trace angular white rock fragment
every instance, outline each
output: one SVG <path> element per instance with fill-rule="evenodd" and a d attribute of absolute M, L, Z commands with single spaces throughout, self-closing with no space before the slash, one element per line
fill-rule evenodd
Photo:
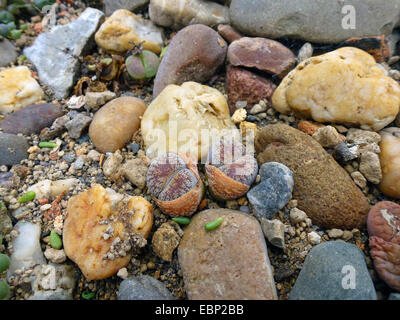
<path fill-rule="evenodd" d="M 12 241 L 13 248 L 13 252 L 11 256 L 11 260 L 10 267 L 7 274 L 7 278 L 14 274 L 16 270 L 24 268 L 27 269 L 31 268 L 36 265 L 46 264 L 41 248 L 40 243 L 40 239 L 41 229 L 40 225 L 27 222 L 20 221 L 15 226 L 14 230 L 18 232 L 18 236 Z"/>

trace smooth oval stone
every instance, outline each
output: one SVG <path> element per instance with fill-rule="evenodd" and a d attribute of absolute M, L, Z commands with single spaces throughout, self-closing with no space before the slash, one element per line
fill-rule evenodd
<path fill-rule="evenodd" d="M 166 52 L 161 62 L 154 82 L 153 99 L 166 87 L 170 84 L 175 84 L 180 85 L 187 81 L 204 82 L 208 81 L 215 73 L 217 69 L 223 65 L 225 59 L 228 46 L 224 39 L 218 33 L 208 26 L 197 24 L 183 28 L 175 35 L 170 43 Z"/>
<path fill-rule="evenodd" d="M 289 298 L 291 300 L 377 300 L 376 292 L 371 278 L 366 265 L 364 254 L 355 245 L 339 241 L 330 241 L 318 245 L 313 248 L 308 255 L 304 263 L 303 267 L 291 292 Z"/>
<path fill-rule="evenodd" d="M 255 218 L 241 212 L 225 209 L 213 209 L 200 212 L 192 218 L 190 224 L 186 228 L 178 249 L 179 262 L 182 269 L 187 296 L 191 300 L 241 300 L 245 299 L 264 300 L 273 300 L 277 299 L 276 289 L 263 233 L 261 227 Z M 211 231 L 205 231 L 205 225 L 209 222 L 213 221 L 220 217 L 224 218 L 222 224 L 217 228 Z"/>
<path fill-rule="evenodd" d="M 306 212 L 315 224 L 321 227 L 347 229 L 364 227 L 370 207 L 369 202 L 361 191 L 355 184 L 347 172 L 324 150 L 320 144 L 311 137 L 299 130 L 283 124 L 267 125 L 257 133 L 255 141 L 255 148 L 258 155 L 257 159 L 260 165 L 266 162 L 279 162 L 290 168 L 294 175 L 294 181 L 293 198 L 298 200 L 298 208 Z"/>
<path fill-rule="evenodd" d="M 0 165 L 6 165 L 10 166 L 18 163 L 24 159 L 28 157 L 27 149 L 30 147 L 27 141 L 24 137 L 16 136 L 18 135 L 4 133 L 0 133 Z"/>
<path fill-rule="evenodd" d="M 16 134 L 21 133 L 25 135 L 28 135 L 36 133 L 40 133 L 41 130 L 46 127 L 50 127 L 55 120 L 60 117 L 64 114 L 61 108 L 53 104 L 36 104 L 24 108 L 5 117 L 5 119 L 1 122 L 0 126 L 3 130 L 3 132 L 8 133 Z"/>
<path fill-rule="evenodd" d="M 123 148 L 131 139 L 133 135 L 140 127 L 140 118 L 146 109 L 145 103 L 140 99 L 132 97 L 120 97 L 109 102 L 96 113 L 89 127 L 89 135 L 97 150 L 103 153 L 116 151 Z"/>
<path fill-rule="evenodd" d="M 369 213 L 367 222 L 368 228 L 368 232 L 370 236 L 377 236 L 387 241 L 396 243 L 400 245 L 400 205 L 396 203 L 389 201 L 381 201 L 374 205 L 371 209 Z"/>
<path fill-rule="evenodd" d="M 274 38 L 290 37 L 318 43 L 337 43 L 352 37 L 360 37 L 382 35 L 389 35 L 398 23 L 400 3 L 398 0 L 376 0 L 372 1 L 358 0 L 337 1 L 293 0 L 281 0 L 277 1 L 267 0 L 232 0 L 230 7 L 231 24 L 244 34 L 269 38 Z"/>
<path fill-rule="evenodd" d="M 118 293 L 118 300 L 175 300 L 175 299 L 171 292 L 159 281 L 152 277 L 145 275 L 135 278 L 131 278 L 123 280 L 120 285 Z"/>

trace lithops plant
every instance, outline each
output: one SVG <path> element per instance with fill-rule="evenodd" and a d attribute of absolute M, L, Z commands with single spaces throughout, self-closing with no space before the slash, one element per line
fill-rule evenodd
<path fill-rule="evenodd" d="M 126 60 L 126 68 L 129 75 L 133 80 L 141 80 L 153 78 L 156 74 L 160 63 L 160 58 L 156 54 L 152 52 L 147 50 L 143 50 L 140 54 L 130 55 Z"/>
<path fill-rule="evenodd" d="M 390 287 L 400 292 L 400 206 L 396 203 L 388 201 L 380 201 L 369 212 L 367 223 L 368 227 L 370 251 L 371 256 L 373 259 L 375 268 L 381 279 L 385 281 Z"/>
<path fill-rule="evenodd" d="M 188 155 L 171 153 L 167 153 L 154 159 L 151 163 L 147 173 L 147 186 L 157 204 L 163 212 L 171 216 L 188 216 L 194 213 L 199 205 L 204 193 L 204 187 L 199 175 L 196 161 Z"/>
<path fill-rule="evenodd" d="M 211 146 L 205 167 L 211 194 L 218 200 L 231 200 L 236 199 L 246 194 L 252 184 L 256 178 L 258 170 L 258 165 L 256 159 L 251 155 L 247 154 L 244 146 L 236 140 L 228 139 L 224 138 Z"/>

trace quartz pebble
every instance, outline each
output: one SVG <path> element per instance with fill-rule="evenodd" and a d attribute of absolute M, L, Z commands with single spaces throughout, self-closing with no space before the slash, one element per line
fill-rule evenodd
<path fill-rule="evenodd" d="M 386 76 L 382 70 L 378 67 L 373 57 L 360 49 L 349 47 L 345 47 L 304 61 L 288 74 L 276 90 L 272 98 L 272 105 L 278 111 L 285 114 L 296 111 L 319 122 L 330 122 L 346 124 L 376 131 L 380 130 L 393 121 L 399 111 L 400 103 L 400 85 L 392 79 Z"/>
<path fill-rule="evenodd" d="M 309 233 L 308 232 L 307 237 L 309 242 L 314 245 L 319 245 L 317 244 L 321 243 L 321 236 L 317 233 L 314 231 L 313 231 Z"/>
<path fill-rule="evenodd" d="M 108 51 L 122 53 L 127 51 L 133 48 L 133 46 L 143 42 L 143 49 L 152 51 L 157 54 L 160 54 L 163 43 L 163 32 L 161 28 L 155 26 L 150 20 L 146 20 L 125 9 L 121 9 L 114 12 L 101 26 L 95 35 L 95 39 L 98 46 Z"/>
<path fill-rule="evenodd" d="M 24 66 L 10 68 L 0 71 L 0 114 L 4 115 L 10 113 L 17 111 L 25 107 L 35 103 L 43 99 L 44 98 L 44 94 L 37 81 L 33 78 L 30 70 Z"/>

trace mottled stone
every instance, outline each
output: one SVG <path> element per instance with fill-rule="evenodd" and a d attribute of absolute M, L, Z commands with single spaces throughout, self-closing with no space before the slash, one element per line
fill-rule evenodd
<path fill-rule="evenodd" d="M 5 117 L 5 118 L 0 124 L 1 129 L 6 133 L 16 134 L 21 133 L 25 135 L 30 135 L 34 133 L 39 133 L 43 128 L 51 126 L 55 119 L 62 116 L 63 112 L 61 108 L 55 105 L 51 104 L 38 104 L 34 105 L 28 106 Z"/>
<path fill-rule="evenodd" d="M 294 5 L 293 0 L 272 1 L 268 0 L 232 0 L 230 8 L 231 22 L 234 27 L 246 34 L 269 38 L 291 37 L 317 43 L 337 43 L 352 37 L 361 37 L 383 35 L 389 35 L 397 24 L 398 26 L 400 4 L 399 0 L 389 0 L 367 1 L 363 0 L 331 1 L 299 0 Z M 350 18 L 354 15 L 354 19 Z"/>
<path fill-rule="evenodd" d="M 66 127 L 71 138 L 75 139 L 79 139 L 86 128 L 88 127 L 92 120 L 92 118 L 88 116 L 83 113 L 80 113 L 74 117 L 64 125 Z"/>
<path fill-rule="evenodd" d="M 379 145 L 381 150 L 379 155 L 382 172 L 382 179 L 379 188 L 386 196 L 389 196 L 397 199 L 400 198 L 400 128 L 395 127 L 391 127 L 385 129 L 380 132 L 382 139 Z"/>
<path fill-rule="evenodd" d="M 157 97 L 165 87 L 171 84 L 180 85 L 187 81 L 204 82 L 208 81 L 215 73 L 217 69 L 223 65 L 228 47 L 227 44 L 219 34 L 211 28 L 204 25 L 197 24 L 186 27 L 178 32 L 173 38 L 160 64 L 156 77 L 154 81 L 153 98 Z"/>
<path fill-rule="evenodd" d="M 360 171 L 364 176 L 367 180 L 374 184 L 379 184 L 382 179 L 382 172 L 379 157 L 380 156 L 375 153 L 371 152 L 364 152 L 361 154 L 360 161 L 360 165 L 359 169 Z"/>
<path fill-rule="evenodd" d="M 95 36 L 95 38 L 97 45 L 106 50 L 112 52 L 122 53 L 131 49 L 143 41 L 143 49 L 152 51 L 157 54 L 160 54 L 163 43 L 163 30 L 157 27 L 149 20 L 144 19 L 125 9 L 121 9 L 114 12 L 99 29 Z"/>
<path fill-rule="evenodd" d="M 243 101 L 247 102 L 246 109 L 250 109 L 261 100 L 265 99 L 270 101 L 276 87 L 274 83 L 268 79 L 258 75 L 248 70 L 241 68 L 229 65 L 227 69 L 226 80 L 226 89 L 228 96 L 230 111 L 232 113 L 237 109 L 236 105 L 238 101 Z"/>
<path fill-rule="evenodd" d="M 293 198 L 298 200 L 298 208 L 306 212 L 315 225 L 330 228 L 350 229 L 364 226 L 370 206 L 366 198 L 361 191 L 354 183 L 346 171 L 311 137 L 298 130 L 282 124 L 269 125 L 258 132 L 256 137 L 255 146 L 258 155 L 257 159 L 260 165 L 264 163 L 273 161 L 280 162 L 292 170 L 294 177 L 294 183 Z"/>
<path fill-rule="evenodd" d="M 225 6 L 209 1 L 198 0 L 150 0 L 149 14 L 152 21 L 158 25 L 175 29 L 179 29 L 186 26 L 194 24 L 201 24 L 213 27 L 221 23 L 229 23 L 229 8 Z"/>
<path fill-rule="evenodd" d="M 36 67 L 40 80 L 52 90 L 57 98 L 61 99 L 67 97 L 71 88 L 74 84 L 78 73 L 80 64 L 78 58 L 91 47 L 93 43 L 92 39 L 94 34 L 102 21 L 104 15 L 101 11 L 91 8 L 87 8 L 77 19 L 65 25 L 59 25 L 51 29 L 51 32 L 42 33 L 37 37 L 34 43 L 31 47 L 25 49 L 24 53 L 27 57 Z"/>
<path fill-rule="evenodd" d="M 186 82 L 180 86 L 174 85 L 170 85 L 164 89 L 160 95 L 148 106 L 143 116 L 141 123 L 141 130 L 146 149 L 147 156 L 153 158 L 163 155 L 167 152 L 179 152 L 188 153 L 195 159 L 200 160 L 205 158 L 213 141 L 218 141 L 222 136 L 231 135 L 238 135 L 239 133 L 232 121 L 231 121 L 227 102 L 224 96 L 216 89 L 194 82 Z"/>
<path fill-rule="evenodd" d="M 181 239 L 183 233 L 179 227 L 180 226 L 173 222 L 171 223 L 165 223 L 160 226 L 154 234 L 152 240 L 152 248 L 158 257 L 165 261 L 171 262 L 173 253 L 178 246 Z"/>
<path fill-rule="evenodd" d="M 0 133 L 0 151 L 1 149 L 0 158 L 0 165 L 6 165 L 10 166 L 18 163 L 24 159 L 28 157 L 27 149 L 30 147 L 27 141 L 24 137 L 16 136 L 18 135 L 4 133 Z"/>
<path fill-rule="evenodd" d="M 260 223 L 265 237 L 268 239 L 269 243 L 279 248 L 284 249 L 285 247 L 285 226 L 281 221 L 276 219 L 274 220 L 261 219 Z"/>
<path fill-rule="evenodd" d="M 138 158 L 127 161 L 122 167 L 121 174 L 123 175 L 134 185 L 141 189 L 144 189 L 146 185 L 146 176 L 148 168 L 146 164 L 144 163 L 142 159 Z"/>
<path fill-rule="evenodd" d="M 282 78 L 293 68 L 296 62 L 296 58 L 292 51 L 277 41 L 263 38 L 255 38 L 243 37 L 231 43 L 228 49 L 227 59 L 232 65 L 253 68 L 272 74 L 275 74 Z"/>
<path fill-rule="evenodd" d="M 0 114 L 6 114 L 17 111 L 23 108 L 44 99 L 44 94 L 37 81 L 33 78 L 30 70 L 24 66 L 5 69 L 0 72 Z"/>
<path fill-rule="evenodd" d="M 340 241 L 329 241 L 316 246 L 311 250 L 306 259 L 294 286 L 291 291 L 289 297 L 290 300 L 377 300 L 376 292 L 365 261 L 365 257 L 361 250 L 354 245 Z"/>
<path fill-rule="evenodd" d="M 118 300 L 175 300 L 175 299 L 171 292 L 159 281 L 152 277 L 145 275 L 143 275 L 137 278 L 129 278 L 121 282 L 118 293 Z"/>
<path fill-rule="evenodd" d="M 247 194 L 248 199 L 252 206 L 257 217 L 262 218 L 269 219 L 287 204 L 291 198 L 294 185 L 293 174 L 290 169 L 281 163 L 273 162 L 264 163 L 260 168 L 261 183 L 250 190 Z"/>
<path fill-rule="evenodd" d="M 213 209 L 200 212 L 193 217 L 190 224 L 186 228 L 178 250 L 179 263 L 182 269 L 186 292 L 190 300 L 241 300 L 245 299 L 264 300 L 277 300 L 276 290 L 263 233 L 257 220 L 247 214 L 226 209 Z M 204 227 L 206 223 L 213 221 L 219 217 L 223 217 L 223 222 L 216 230 L 206 231 Z"/>
<path fill-rule="evenodd" d="M 275 91 L 272 100 L 273 107 L 278 111 L 285 114 L 294 111 L 319 122 L 326 122 L 346 124 L 364 129 L 377 131 L 385 127 L 394 120 L 399 111 L 400 103 L 400 86 L 396 81 L 385 75 L 384 71 L 377 65 L 373 57 L 364 51 L 351 47 L 345 47 L 328 53 L 305 60 L 287 75 Z"/>

